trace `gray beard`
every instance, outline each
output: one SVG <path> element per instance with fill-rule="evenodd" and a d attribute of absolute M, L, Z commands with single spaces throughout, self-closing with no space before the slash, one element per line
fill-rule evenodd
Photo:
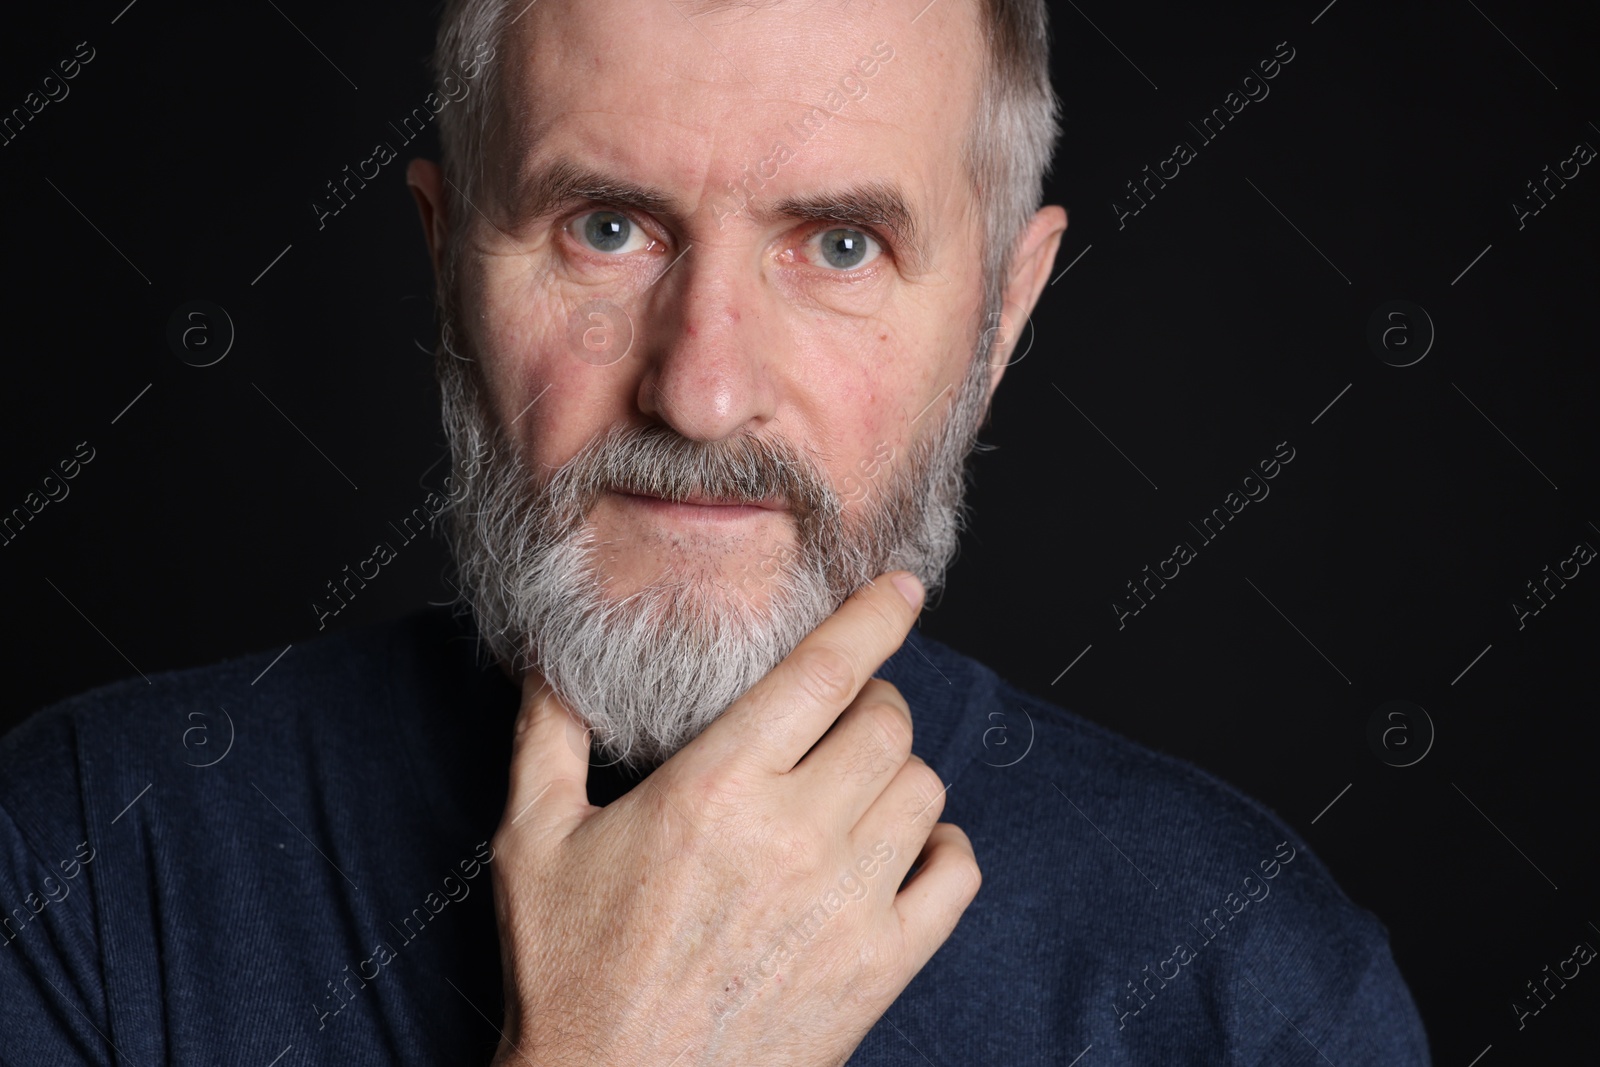
<path fill-rule="evenodd" d="M 916 573 L 931 596 L 941 588 L 964 524 L 965 461 L 987 409 L 987 331 L 953 402 L 938 398 L 926 412 L 934 421 L 911 446 L 865 478 L 859 517 L 846 521 L 843 502 L 818 468 L 784 439 L 747 436 L 715 442 L 691 441 L 664 425 L 618 427 L 597 436 L 549 478 L 536 479 L 485 404 L 475 361 L 456 353 L 459 337 L 447 303 L 437 361 L 444 422 L 455 469 L 475 471 L 448 510 L 447 537 L 459 576 L 462 610 L 470 609 L 489 653 L 518 673 L 535 666 L 559 698 L 587 725 L 604 760 L 644 771 L 658 766 L 695 737 L 771 670 L 855 590 L 889 569 Z M 603 494 L 612 489 L 680 500 L 695 494 L 752 502 L 775 494 L 787 498 L 796 535 L 732 581 L 715 570 L 663 577 L 627 596 L 608 596 L 600 562 L 604 547 L 587 515 Z M 748 594 L 765 590 L 766 603 L 758 606 Z"/>

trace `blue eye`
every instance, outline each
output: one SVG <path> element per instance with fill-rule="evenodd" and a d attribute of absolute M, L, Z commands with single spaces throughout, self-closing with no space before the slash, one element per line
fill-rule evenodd
<path fill-rule="evenodd" d="M 586 214 L 574 220 L 575 227 L 582 242 L 597 251 L 608 253 L 617 253 L 631 251 L 630 242 L 642 240 L 643 236 L 626 216 L 614 211 L 598 210 Z"/>
<path fill-rule="evenodd" d="M 852 270 L 875 259 L 880 250 L 875 240 L 861 231 L 845 227 L 839 227 L 820 232 L 813 240 L 818 244 L 822 260 L 829 266 L 842 271 Z"/>

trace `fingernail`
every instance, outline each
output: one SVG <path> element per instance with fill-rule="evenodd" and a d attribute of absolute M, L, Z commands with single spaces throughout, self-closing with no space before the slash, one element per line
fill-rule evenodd
<path fill-rule="evenodd" d="M 911 606 L 920 607 L 924 594 L 923 586 L 916 577 L 908 573 L 902 572 L 895 575 L 892 580 L 894 584 Z"/>

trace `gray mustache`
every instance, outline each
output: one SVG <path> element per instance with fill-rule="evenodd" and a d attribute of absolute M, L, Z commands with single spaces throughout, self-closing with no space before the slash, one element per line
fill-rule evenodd
<path fill-rule="evenodd" d="M 791 446 L 781 440 L 746 436 L 725 441 L 703 442 L 688 440 L 666 426 L 616 427 L 584 448 L 550 480 L 550 495 L 577 502 L 585 514 L 606 490 L 682 501 L 696 495 L 752 504 L 780 496 L 786 500 L 792 513 L 803 523 L 840 512 L 840 500 L 815 468 Z"/>

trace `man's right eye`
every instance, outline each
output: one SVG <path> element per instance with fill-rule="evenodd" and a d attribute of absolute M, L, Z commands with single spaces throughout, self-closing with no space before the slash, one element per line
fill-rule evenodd
<path fill-rule="evenodd" d="M 610 210 L 597 210 L 580 215 L 569 224 L 569 230 L 582 245 L 595 251 L 607 254 L 622 254 L 648 247 L 649 242 L 645 234 L 624 215 Z"/>

